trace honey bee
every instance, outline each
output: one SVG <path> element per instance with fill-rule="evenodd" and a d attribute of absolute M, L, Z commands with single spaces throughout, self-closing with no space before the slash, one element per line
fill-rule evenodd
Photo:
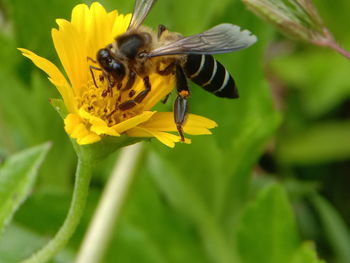
<path fill-rule="evenodd" d="M 188 99 L 190 95 L 187 79 L 189 79 L 206 90 L 219 97 L 230 98 L 238 98 L 238 92 L 233 78 L 223 65 L 213 58 L 213 54 L 225 53 L 244 49 L 255 43 L 257 38 L 247 30 L 241 31 L 239 26 L 231 24 L 220 24 L 202 33 L 185 37 L 178 33 L 169 32 L 165 26 L 159 25 L 157 33 L 151 29 L 142 25 L 143 22 L 154 4 L 156 0 L 136 0 L 131 20 L 126 32 L 115 38 L 115 41 L 97 52 L 96 60 L 100 67 L 90 66 L 90 70 L 96 86 L 93 70 L 99 70 L 107 80 L 109 89 L 116 87 L 123 90 L 130 90 L 133 86 L 137 76 L 143 79 L 144 90 L 140 92 L 134 98 L 117 105 L 117 110 L 126 111 L 141 103 L 150 92 L 152 88 L 149 77 L 150 73 L 155 72 L 162 76 L 173 74 L 176 80 L 177 97 L 174 103 L 174 120 L 182 141 L 184 141 L 183 127 L 188 111 Z M 127 79 L 124 88 L 122 82 L 127 75 Z"/>

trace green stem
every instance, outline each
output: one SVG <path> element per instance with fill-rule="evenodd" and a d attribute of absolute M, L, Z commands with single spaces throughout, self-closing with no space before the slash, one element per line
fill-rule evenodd
<path fill-rule="evenodd" d="M 79 158 L 76 173 L 75 183 L 73 195 L 70 208 L 67 216 L 63 224 L 53 239 L 50 240 L 49 243 L 27 259 L 21 263 L 41 263 L 49 261 L 52 258 L 64 247 L 71 237 L 75 231 L 77 226 L 78 225 L 83 214 L 87 197 L 91 176 L 91 165 L 89 161 Z"/>
<path fill-rule="evenodd" d="M 106 186 L 102 195 L 94 216 L 92 220 L 75 262 L 78 263 L 92 263 L 101 262 L 101 260 L 112 236 L 114 227 L 117 223 L 127 195 L 129 191 L 138 163 L 142 154 L 142 144 L 139 143 L 122 149 L 118 161 Z"/>

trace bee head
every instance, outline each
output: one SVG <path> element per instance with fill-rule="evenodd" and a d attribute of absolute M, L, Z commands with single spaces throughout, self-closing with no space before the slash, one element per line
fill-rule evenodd
<path fill-rule="evenodd" d="M 124 77 L 125 73 L 125 69 L 124 65 L 117 60 L 111 55 L 111 51 L 107 48 L 102 48 L 104 49 L 100 49 L 97 53 L 97 60 L 100 65 L 108 74 L 112 75 L 115 80 L 120 80 Z"/>

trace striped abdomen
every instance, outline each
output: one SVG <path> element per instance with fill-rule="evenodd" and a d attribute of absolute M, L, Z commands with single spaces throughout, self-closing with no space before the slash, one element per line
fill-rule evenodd
<path fill-rule="evenodd" d="M 193 82 L 202 87 L 206 90 L 220 97 L 233 98 L 238 98 L 238 92 L 234 81 L 229 72 L 225 69 L 223 65 L 217 61 L 210 55 L 188 55 L 184 66 L 184 70 L 187 77 L 191 79 Z"/>

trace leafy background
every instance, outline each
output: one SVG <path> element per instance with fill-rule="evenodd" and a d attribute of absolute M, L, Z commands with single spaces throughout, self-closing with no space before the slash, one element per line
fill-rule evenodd
<path fill-rule="evenodd" d="M 145 156 L 140 165 L 121 218 L 103 262 L 194 262 L 291 263 L 350 262 L 350 240 L 349 229 L 350 211 L 348 186 L 350 182 L 350 105 L 349 62 L 332 51 L 288 40 L 248 11 L 239 0 L 221 0 L 206 2 L 202 0 L 158 1 L 146 24 L 155 28 L 160 22 L 185 35 L 196 33 L 222 22 L 235 23 L 254 32 L 259 38 L 258 43 L 248 50 L 217 57 L 234 76 L 239 86 L 241 98 L 234 101 L 218 99 L 193 85 L 190 111 L 217 120 L 219 125 L 212 136 L 195 137 L 191 145 L 177 145 L 175 149 L 170 149 L 155 141 L 147 143 Z M 8 263 L 17 262 L 40 247 L 57 231 L 67 212 L 73 187 L 76 158 L 68 138 L 63 130 L 62 121 L 48 102 L 48 98 L 59 97 L 58 93 L 41 72 L 18 53 L 16 47 L 25 47 L 53 61 L 59 63 L 50 38 L 50 29 L 55 27 L 55 18 L 69 18 L 72 7 L 81 2 L 72 0 L 52 0 L 48 3 L 38 0 L 0 0 L 0 7 L 0 262 Z M 94 171 L 87 209 L 82 222 L 70 243 L 52 262 L 72 262 L 117 157 L 115 153 L 96 167 Z M 325 21 L 340 43 L 350 49 L 350 43 L 348 13 L 350 2 L 345 0 L 332 1 L 314 0 L 316 5 Z M 101 1 L 108 10 L 117 9 L 123 14 L 132 11 L 133 1 Z"/>

